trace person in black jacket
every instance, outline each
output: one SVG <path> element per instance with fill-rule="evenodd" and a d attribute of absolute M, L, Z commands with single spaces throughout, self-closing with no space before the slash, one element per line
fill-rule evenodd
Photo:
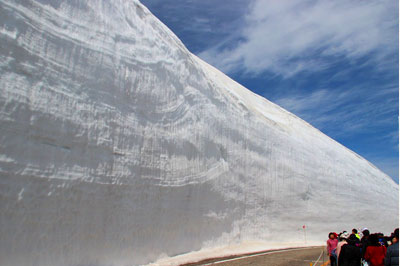
<path fill-rule="evenodd" d="M 364 229 L 362 233 L 363 233 L 363 236 L 361 240 L 362 248 L 362 256 L 363 258 L 365 253 L 367 246 L 368 248 L 369 243 L 369 239 L 370 231 L 368 229 Z"/>
<path fill-rule="evenodd" d="M 398 244 L 399 238 L 399 229 L 397 228 L 394 233 L 394 235 L 392 239 L 392 245 L 391 245 L 388 247 L 385 259 L 385 266 L 398 266 L 399 264 L 399 242 Z"/>
<path fill-rule="evenodd" d="M 349 238 L 347 240 L 347 244 L 343 245 L 341 249 L 338 262 L 338 266 L 358 266 L 360 265 L 361 257 L 361 253 L 360 248 L 356 246 L 357 241 L 357 237 L 353 234 L 351 234 Z"/>

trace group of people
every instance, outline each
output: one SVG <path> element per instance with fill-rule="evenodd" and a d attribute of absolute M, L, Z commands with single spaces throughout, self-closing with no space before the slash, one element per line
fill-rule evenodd
<path fill-rule="evenodd" d="M 329 233 L 329 238 L 327 242 L 327 251 L 330 257 L 331 266 L 390 266 L 399 265 L 399 228 L 395 229 L 391 236 L 385 236 L 381 233 L 370 234 L 370 231 L 365 227 L 360 233 L 357 229 L 353 229 L 351 233 L 344 231 L 338 234 L 334 232 Z"/>

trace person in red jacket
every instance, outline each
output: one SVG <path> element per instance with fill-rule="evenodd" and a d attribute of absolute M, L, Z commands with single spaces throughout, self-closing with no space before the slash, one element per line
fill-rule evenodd
<path fill-rule="evenodd" d="M 369 236 L 369 240 L 370 244 L 367 248 L 364 257 L 364 259 L 370 263 L 370 266 L 384 266 L 384 261 L 386 254 L 386 247 L 381 245 L 379 242 L 379 239 L 377 234 L 373 234 Z"/>
<path fill-rule="evenodd" d="M 335 255 L 336 248 L 338 244 L 338 240 L 339 239 L 335 238 L 335 234 L 336 233 L 333 232 L 329 233 L 329 238 L 327 241 L 327 253 L 329 254 L 330 258 L 331 266 L 336 266 L 336 259 Z"/>

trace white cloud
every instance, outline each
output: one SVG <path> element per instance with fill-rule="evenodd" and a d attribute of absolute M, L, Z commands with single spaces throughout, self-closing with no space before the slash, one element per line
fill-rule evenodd
<path fill-rule="evenodd" d="M 244 27 L 239 32 L 243 39 L 233 47 L 226 48 L 219 46 L 207 50 L 200 54 L 202 58 L 226 72 L 242 71 L 258 74 L 266 70 L 287 77 L 302 71 L 316 71 L 326 68 L 336 56 L 346 57 L 350 60 L 374 53 L 374 57 L 380 60 L 384 57 L 393 56 L 397 48 L 398 34 L 397 36 L 398 22 L 397 17 L 398 5 L 397 1 L 319 0 L 287 0 L 283 1 L 265 0 L 255 0 L 245 18 Z"/>

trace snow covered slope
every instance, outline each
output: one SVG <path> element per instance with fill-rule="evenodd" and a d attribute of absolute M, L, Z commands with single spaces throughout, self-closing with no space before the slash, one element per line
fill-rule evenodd
<path fill-rule="evenodd" d="M 94 0 L 86 1 L 64 0 L 0 0 L 0 257 L 2 266 L 21 265 L 138 265 L 151 263 L 164 256 L 173 256 L 199 250 L 248 243 L 304 243 L 302 225 L 307 224 L 309 241 L 324 241 L 328 232 L 365 226 L 374 231 L 391 232 L 398 223 L 398 187 L 391 179 L 365 160 L 323 134 L 305 122 L 274 104 L 252 93 L 190 53 L 175 35 L 136 0 Z"/>

